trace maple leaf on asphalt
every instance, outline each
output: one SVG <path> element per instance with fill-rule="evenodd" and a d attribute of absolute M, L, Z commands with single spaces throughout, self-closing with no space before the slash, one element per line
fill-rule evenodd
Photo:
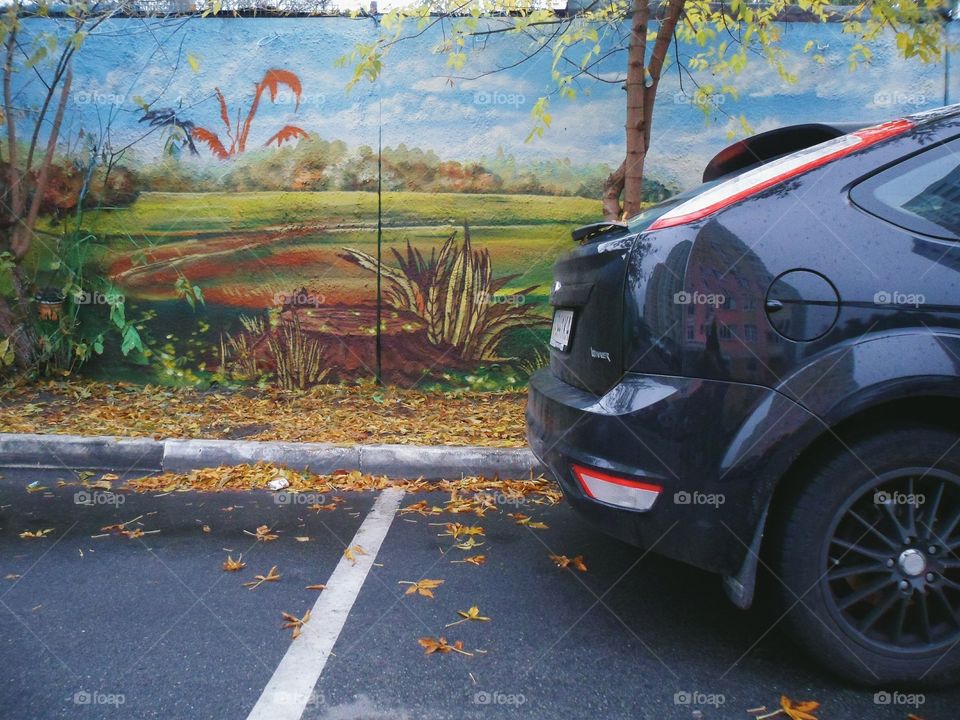
<path fill-rule="evenodd" d="M 457 614 L 461 616 L 461 620 L 456 621 L 448 624 L 445 627 L 453 626 L 468 621 L 480 621 L 489 622 L 492 618 L 481 616 L 478 606 L 473 605 L 466 611 L 457 611 Z"/>
<path fill-rule="evenodd" d="M 547 529 L 548 527 L 545 523 L 538 521 L 533 521 L 532 517 L 528 516 L 523 513 L 518 512 L 516 513 L 508 513 L 509 517 L 513 518 L 516 524 L 533 529 Z"/>
<path fill-rule="evenodd" d="M 791 700 L 783 694 L 780 699 L 780 704 L 783 711 L 793 720 L 818 720 L 812 713 L 819 708 L 820 703 L 813 701 L 803 701 L 795 702 Z"/>
<path fill-rule="evenodd" d="M 399 514 L 404 515 L 414 513 L 424 516 L 435 515 L 442 513 L 442 509 L 438 507 L 433 507 L 429 506 L 426 500 L 422 500 L 399 510 Z"/>
<path fill-rule="evenodd" d="M 434 596 L 432 591 L 443 584 L 444 580 L 426 579 L 415 582 L 411 581 L 399 581 L 399 584 L 404 584 L 409 585 L 404 595 L 409 595 L 417 593 L 423 596 L 433 598 Z"/>
<path fill-rule="evenodd" d="M 459 543 L 454 545 L 454 547 L 464 550 L 471 550 L 474 548 L 484 545 L 484 542 L 478 542 L 475 537 L 469 537 L 465 542 Z"/>
<path fill-rule="evenodd" d="M 554 505 L 559 503 L 562 498 L 562 494 L 559 490 L 551 488 L 547 488 L 539 491 L 540 497 L 532 500 L 533 503 L 538 504 Z"/>
<path fill-rule="evenodd" d="M 450 563 L 466 563 L 471 564 L 477 566 L 482 566 L 486 561 L 486 556 L 481 554 L 477 555 L 471 556 L 465 558 L 461 560 L 454 560 Z"/>
<path fill-rule="evenodd" d="M 255 533 L 244 530 L 244 533 L 254 537 L 259 541 L 264 542 L 276 540 L 279 536 L 277 534 L 273 534 L 270 527 L 266 525 L 262 525 L 257 528 Z"/>
<path fill-rule="evenodd" d="M 231 555 L 223 562 L 223 570 L 229 572 L 234 572 L 242 569 L 247 566 L 242 560 L 242 553 L 237 560 L 233 560 Z"/>
<path fill-rule="evenodd" d="M 324 505 L 319 504 L 315 504 L 308 506 L 308 510 L 314 511 L 318 513 L 324 511 L 333 511 L 336 507 L 336 503 L 332 502 Z"/>
<path fill-rule="evenodd" d="M 449 536 L 455 539 L 459 539 L 462 537 L 470 537 L 484 535 L 485 533 L 483 528 L 479 526 L 466 526 L 459 523 L 445 523 L 446 532 L 438 534 L 441 536 Z"/>
<path fill-rule="evenodd" d="M 50 533 L 54 532 L 54 528 L 48 528 L 48 529 L 33 531 L 25 531 L 20 533 L 19 536 L 22 539 L 38 539 L 43 538 L 50 534 Z"/>
<path fill-rule="evenodd" d="M 463 650 L 463 642 L 458 640 L 454 644 L 450 645 L 444 637 L 437 639 L 429 637 L 423 637 L 417 641 L 425 650 L 425 654 L 428 655 L 435 653 L 440 653 L 444 654 L 454 652 L 469 656 L 473 654 Z"/>
<path fill-rule="evenodd" d="M 299 618 L 286 612 L 281 613 L 284 620 L 283 627 L 284 629 L 288 629 L 292 628 L 292 639 L 296 639 L 300 634 L 304 625 L 309 621 L 311 613 L 308 609 L 303 617 Z"/>
<path fill-rule="evenodd" d="M 572 558 L 570 558 L 564 555 L 556 555 L 552 554 L 548 556 L 558 567 L 564 569 L 573 568 L 581 572 L 587 572 L 587 567 L 584 562 L 582 555 L 578 555 Z"/>
<path fill-rule="evenodd" d="M 255 589 L 265 582 L 275 582 L 280 579 L 281 575 L 276 572 L 276 566 L 272 566 L 266 575 L 256 575 L 255 580 L 244 583 L 244 586 L 249 588 L 251 590 Z"/>

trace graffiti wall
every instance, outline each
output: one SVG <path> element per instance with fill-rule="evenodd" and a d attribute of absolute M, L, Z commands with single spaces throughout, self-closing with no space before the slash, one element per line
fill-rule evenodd
<path fill-rule="evenodd" d="M 378 32 L 370 18 L 114 20 L 87 40 L 79 54 L 42 226 L 48 240 L 35 245 L 30 277 L 39 289 L 61 283 L 62 265 L 57 235 L 80 243 L 87 273 L 104 272 L 145 340 L 143 353 L 107 350 L 86 369 L 102 376 L 174 383 L 243 382 L 302 387 L 316 382 L 370 378 L 377 368 L 376 327 L 380 312 L 382 374 L 398 384 L 497 389 L 516 387 L 544 360 L 551 264 L 570 244 L 570 228 L 599 219 L 602 181 L 622 159 L 625 94 L 618 82 L 584 82 L 573 101 L 554 100 L 550 130 L 530 140 L 532 104 L 552 88 L 549 56 L 511 65 L 528 49 L 516 35 L 475 49 L 465 77 L 452 77 L 444 55 L 432 52 L 444 40 L 439 27 L 395 49 L 381 78 L 346 89 L 351 73 L 336 60 Z M 870 67 L 847 70 L 849 44 L 837 25 L 788 24 L 784 39 L 799 80 L 788 86 L 761 62 L 750 65 L 739 80 L 737 99 L 725 98 L 706 113 L 691 100 L 691 81 L 672 71 L 663 82 L 647 172 L 646 193 L 651 201 L 696 184 L 706 161 L 743 130 L 737 118 L 744 114 L 756 132 L 789 123 L 819 120 L 880 120 L 942 104 L 947 90 L 944 65 L 903 65 L 890 47 L 876 50 Z M 14 90 L 24 126 L 43 99 L 44 85 L 36 74 L 22 73 Z M 89 292 L 77 301 L 91 305 L 89 312 L 109 313 L 109 299 Z M 614 55 L 597 75 L 615 79 L 623 60 Z M 809 42 L 815 42 L 822 64 L 803 54 Z M 37 33 L 54 21 L 33 21 Z M 377 276 L 378 240 L 384 262 Z"/>

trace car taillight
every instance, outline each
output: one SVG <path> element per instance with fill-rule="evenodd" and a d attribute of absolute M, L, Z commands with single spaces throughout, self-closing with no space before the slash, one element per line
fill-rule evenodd
<path fill-rule="evenodd" d="M 900 119 L 860 130 L 805 149 L 747 171 L 738 176 L 714 186 L 667 212 L 650 225 L 649 231 L 691 223 L 780 183 L 874 144 L 907 131 L 916 125 L 909 119 Z"/>
<path fill-rule="evenodd" d="M 662 486 L 604 472 L 595 469 L 573 464 L 572 469 L 582 489 L 587 496 L 598 501 L 634 510 L 645 511 L 650 509 L 663 489 Z"/>

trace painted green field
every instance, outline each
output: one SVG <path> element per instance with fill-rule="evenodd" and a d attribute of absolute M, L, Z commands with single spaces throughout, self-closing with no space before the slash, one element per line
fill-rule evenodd
<path fill-rule="evenodd" d="M 143 193 L 131 207 L 88 213 L 85 224 L 93 231 L 105 235 L 139 235 L 175 237 L 180 234 L 249 230 L 295 224 L 306 224 L 323 226 L 354 225 L 372 226 L 376 224 L 377 198 L 376 193 L 331 191 L 326 192 L 189 193 Z M 464 222 L 474 225 L 515 225 L 561 223 L 580 224 L 596 219 L 600 212 L 600 202 L 584 198 L 524 195 L 435 194 L 408 192 L 393 192 L 383 194 L 384 224 L 389 226 L 420 225 L 460 225 Z"/>
<path fill-rule="evenodd" d="M 131 207 L 87 213 L 83 226 L 105 241 L 108 249 L 102 261 L 129 295 L 147 300 L 172 299 L 174 281 L 181 274 L 202 287 L 208 301 L 238 307 L 265 307 L 276 294 L 304 287 L 322 293 L 330 303 L 347 304 L 369 301 L 374 289 L 374 275 L 343 259 L 344 246 L 374 254 L 376 249 L 376 194 L 357 192 L 200 194 L 144 193 Z M 570 229 L 599 218 L 599 202 L 582 198 L 517 195 L 476 195 L 409 193 L 386 193 L 383 198 L 385 263 L 395 264 L 390 248 L 405 251 L 407 240 L 427 258 L 454 230 L 462 236 L 464 223 L 469 224 L 473 247 L 489 250 L 495 276 L 519 275 L 504 292 L 539 285 L 530 301 L 542 301 L 548 290 L 553 260 L 571 246 Z"/>

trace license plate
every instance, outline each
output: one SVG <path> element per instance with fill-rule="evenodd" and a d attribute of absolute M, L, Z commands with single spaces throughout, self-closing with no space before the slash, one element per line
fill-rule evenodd
<path fill-rule="evenodd" d="M 574 314 L 574 310 L 563 309 L 559 309 L 554 312 L 550 341 L 550 345 L 558 350 L 565 351 L 568 346 L 573 324 Z"/>

